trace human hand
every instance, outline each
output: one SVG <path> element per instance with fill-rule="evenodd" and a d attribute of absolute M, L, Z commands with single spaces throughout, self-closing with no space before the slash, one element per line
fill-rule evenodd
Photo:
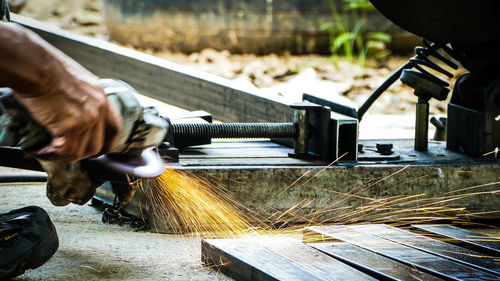
<path fill-rule="evenodd" d="M 47 146 L 37 151 L 29 152 L 35 156 L 47 159 L 68 162 L 75 161 L 109 151 L 116 141 L 121 130 L 122 122 L 120 117 L 109 103 L 103 90 L 99 83 L 99 79 L 73 60 L 49 44 L 32 32 L 14 23 L 0 23 L 0 86 L 6 86 L 12 88 L 15 96 L 28 110 L 34 119 L 47 129 L 52 134 L 52 142 Z"/>
<path fill-rule="evenodd" d="M 62 77 L 57 77 L 54 84 L 50 86 L 43 93 L 27 94 L 15 93 L 16 97 L 28 110 L 34 119 L 48 130 L 52 136 L 52 142 L 38 151 L 28 152 L 32 155 L 46 159 L 67 162 L 75 161 L 109 151 L 113 146 L 117 139 L 121 130 L 121 119 L 109 102 L 102 88 L 98 83 L 98 79 L 85 73 L 59 73 Z"/>

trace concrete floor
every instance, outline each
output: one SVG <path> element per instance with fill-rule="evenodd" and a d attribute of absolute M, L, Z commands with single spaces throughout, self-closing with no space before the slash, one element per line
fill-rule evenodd
<path fill-rule="evenodd" d="M 57 229 L 60 242 L 59 250 L 47 263 L 37 269 L 28 271 L 23 275 L 14 280 L 136 280 L 232 280 L 202 265 L 200 258 L 200 239 L 184 237 L 176 235 L 156 234 L 148 232 L 134 232 L 130 227 L 105 224 L 101 222 L 101 214 L 91 206 L 70 205 L 65 207 L 54 207 L 45 196 L 45 184 L 41 183 L 31 184 L 12 184 L 0 183 L 0 212 L 5 212 L 12 209 L 30 205 L 36 205 L 45 209 L 51 217 Z M 12 174 L 14 169 L 0 168 L 0 174 Z"/>

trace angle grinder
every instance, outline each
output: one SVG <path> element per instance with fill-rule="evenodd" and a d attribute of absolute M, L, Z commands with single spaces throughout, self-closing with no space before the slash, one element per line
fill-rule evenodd
<path fill-rule="evenodd" d="M 93 195 L 97 187 L 110 177 L 121 175 L 125 178 L 149 178 L 159 176 L 164 170 L 163 161 L 155 149 L 164 139 L 169 125 L 158 113 L 154 107 L 142 107 L 134 95 L 138 93 L 130 86 L 122 81 L 102 78 L 101 83 L 110 103 L 121 116 L 123 124 L 119 139 L 109 153 L 71 163 L 66 163 L 37 159 L 44 171 L 48 173 L 47 195 L 54 205 L 66 205 L 70 203 L 85 204 Z M 31 151 L 39 149 L 50 143 L 52 138 L 49 132 L 32 118 L 25 107 L 16 100 L 10 88 L 0 88 L 0 146 L 19 147 L 24 150 Z M 131 198 L 131 195 L 122 197 Z"/>

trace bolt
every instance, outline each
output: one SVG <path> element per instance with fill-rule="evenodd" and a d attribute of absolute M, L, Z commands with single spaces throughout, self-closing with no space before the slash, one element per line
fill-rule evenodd
<path fill-rule="evenodd" d="M 358 152 L 360 153 L 364 153 L 363 147 L 364 148 L 363 144 L 359 144 L 358 142 Z"/>
<path fill-rule="evenodd" d="M 393 144 L 391 143 L 378 143 L 376 144 L 377 152 L 380 153 L 382 155 L 389 155 L 393 153 L 392 148 L 393 150 Z"/>
<path fill-rule="evenodd" d="M 203 137 L 214 138 L 295 138 L 297 133 L 296 125 L 293 123 L 194 123 L 192 124 L 172 124 L 173 134 L 176 137 L 199 138 Z"/>

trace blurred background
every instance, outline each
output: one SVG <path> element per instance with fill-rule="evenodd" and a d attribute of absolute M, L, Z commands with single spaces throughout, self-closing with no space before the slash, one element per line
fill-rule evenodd
<path fill-rule="evenodd" d="M 413 55 L 413 48 L 420 43 L 420 38 L 404 31 L 391 23 L 375 10 L 368 0 L 159 0 L 9 0 L 12 11 L 41 21 L 53 23 L 63 29 L 105 40 L 236 81 L 243 86 L 271 95 L 280 95 L 298 101 L 304 92 L 359 106 L 376 87 L 392 72 Z M 413 114 L 416 98 L 410 89 L 398 82 L 370 108 L 370 114 Z M 431 101 L 431 114 L 445 114 L 446 102 Z"/>

